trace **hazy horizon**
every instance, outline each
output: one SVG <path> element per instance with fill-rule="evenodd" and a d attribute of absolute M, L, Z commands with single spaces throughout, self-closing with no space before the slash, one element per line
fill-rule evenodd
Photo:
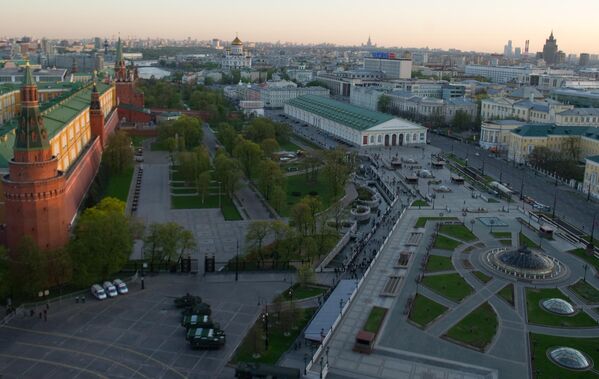
<path fill-rule="evenodd" d="M 72 39 L 93 37 L 113 38 L 119 35 L 123 38 L 162 38 L 183 39 L 189 37 L 200 40 L 218 38 L 228 41 L 234 39 L 236 32 L 243 41 L 304 43 L 308 44 L 331 43 L 341 45 L 359 45 L 365 43 L 369 35 L 377 45 L 390 47 L 433 48 L 502 53 L 507 40 L 513 40 L 513 47 L 521 47 L 523 53 L 525 40 L 530 40 L 530 53 L 539 52 L 552 29 L 560 47 L 566 54 L 595 53 L 599 52 L 596 42 L 599 38 L 599 30 L 594 25 L 599 9 L 599 3 L 585 0 L 572 0 L 565 6 L 556 0 L 505 0 L 498 4 L 486 4 L 473 0 L 455 0 L 450 3 L 438 0 L 406 5 L 399 1 L 371 0 L 367 2 L 354 0 L 305 0 L 301 3 L 270 0 L 256 0 L 251 3 L 235 0 L 219 3 L 188 0 L 119 2 L 115 0 L 105 0 L 98 6 L 72 0 L 58 0 L 51 2 L 40 0 L 25 0 L 19 3 L 0 0 L 3 4 L 0 28 L 0 36 L 25 36 Z"/>

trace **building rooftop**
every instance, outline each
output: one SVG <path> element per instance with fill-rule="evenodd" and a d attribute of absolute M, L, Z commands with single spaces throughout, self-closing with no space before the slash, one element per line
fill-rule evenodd
<path fill-rule="evenodd" d="M 549 135 L 562 135 L 583 136 L 588 138 L 599 139 L 599 128 L 583 126 L 557 126 L 554 124 L 526 124 L 513 130 L 512 132 L 524 137 L 545 137 Z"/>
<path fill-rule="evenodd" d="M 599 116 L 599 108 L 572 108 L 574 109 L 567 110 L 559 113 L 560 116 Z"/>
<path fill-rule="evenodd" d="M 318 115 L 344 125 L 360 131 L 366 130 L 393 119 L 393 116 L 383 113 L 370 110 L 316 95 L 304 95 L 286 102 L 290 105 Z"/>
<path fill-rule="evenodd" d="M 599 164 L 599 155 L 596 155 L 594 156 L 585 157 L 587 158 L 585 159 L 593 162 Z"/>

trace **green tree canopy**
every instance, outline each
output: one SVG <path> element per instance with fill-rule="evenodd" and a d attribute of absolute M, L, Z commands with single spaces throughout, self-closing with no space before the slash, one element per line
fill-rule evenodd
<path fill-rule="evenodd" d="M 243 171 L 247 178 L 251 180 L 253 176 L 257 169 L 263 154 L 261 149 L 259 145 L 249 140 L 240 137 L 236 143 L 233 151 L 233 155 L 239 162 Z"/>
<path fill-rule="evenodd" d="M 172 150 L 191 150 L 200 145 L 203 139 L 202 121 L 197 118 L 183 115 L 178 119 L 174 121 L 169 121 L 158 125 L 158 143 L 171 144 L 173 143 L 168 140 L 174 140 L 176 148 Z"/>
<path fill-rule="evenodd" d="M 113 173 L 121 173 L 133 166 L 133 152 L 132 141 L 128 134 L 122 131 L 118 131 L 110 135 L 107 142 L 107 146 L 102 157 L 108 169 Z"/>

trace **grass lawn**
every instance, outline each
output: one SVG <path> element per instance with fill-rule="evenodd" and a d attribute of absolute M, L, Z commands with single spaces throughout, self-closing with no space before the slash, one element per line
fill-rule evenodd
<path fill-rule="evenodd" d="M 494 237 L 499 238 L 510 238 L 512 237 L 512 233 L 510 232 L 499 231 L 495 231 L 491 233 Z"/>
<path fill-rule="evenodd" d="M 559 346 L 566 346 L 574 348 L 581 351 L 591 358 L 596 366 L 599 361 L 599 351 L 596 346 L 599 346 L 599 339 L 595 338 L 578 338 L 551 336 L 530 333 L 531 354 L 533 357 L 533 374 L 536 379 L 572 378 L 583 379 L 597 378 L 597 374 L 591 371 L 574 371 L 563 368 L 553 363 L 547 356 L 548 349 Z"/>
<path fill-rule="evenodd" d="M 498 241 L 502 244 L 500 245 L 506 246 L 510 246 L 512 245 L 512 241 L 510 240 L 505 239 L 502 239 Z"/>
<path fill-rule="evenodd" d="M 477 239 L 475 235 L 466 227 L 463 225 L 455 224 L 450 225 L 440 225 L 439 232 L 455 238 L 460 240 L 469 242 Z"/>
<path fill-rule="evenodd" d="M 480 281 L 484 283 L 488 283 L 493 278 L 490 276 L 485 274 L 485 273 L 478 271 L 473 271 L 472 274 L 477 277 Z"/>
<path fill-rule="evenodd" d="M 522 233 L 519 233 L 519 244 L 520 246 L 523 245 L 530 248 L 539 248 L 539 245 L 530 239 Z"/>
<path fill-rule="evenodd" d="M 103 197 L 114 197 L 125 202 L 127 201 L 129 191 L 132 180 L 132 177 L 134 170 L 133 166 L 119 174 L 111 174 Z"/>
<path fill-rule="evenodd" d="M 599 303 L 599 291 L 594 287 L 587 282 L 583 281 L 584 280 L 579 280 L 578 282 L 568 287 L 574 292 L 588 304 Z"/>
<path fill-rule="evenodd" d="M 313 297 L 318 296 L 326 292 L 327 288 L 323 287 L 306 285 L 307 286 L 302 286 L 298 283 L 293 285 L 292 298 L 294 300 L 299 300 Z M 284 291 L 278 296 L 284 301 L 288 301 L 291 299 L 289 293 L 289 288 Z"/>
<path fill-rule="evenodd" d="M 426 200 L 420 199 L 413 201 L 413 204 L 412 202 L 411 206 L 416 207 L 425 206 L 429 206 L 429 204 Z"/>
<path fill-rule="evenodd" d="M 162 142 L 159 142 L 157 141 L 151 144 L 151 151 L 168 151 L 168 149 L 166 145 Z"/>
<path fill-rule="evenodd" d="M 300 143 L 315 150 L 320 150 L 323 148 L 322 147 L 305 138 L 301 137 L 300 135 L 294 134 L 293 136 L 293 140 L 294 139 Z"/>
<path fill-rule="evenodd" d="M 497 331 L 498 322 L 497 317 L 493 309 L 488 303 L 484 303 L 464 318 L 447 332 L 447 337 L 473 347 L 480 350 L 484 350 L 487 345 L 491 342 Z"/>
<path fill-rule="evenodd" d="M 176 194 L 197 194 L 197 189 L 189 187 L 184 188 L 178 187 L 174 187 L 172 188 L 171 189 L 171 193 Z"/>
<path fill-rule="evenodd" d="M 497 293 L 498 296 L 506 301 L 511 305 L 513 306 L 515 305 L 514 298 L 514 288 L 513 284 L 509 284 L 505 286 Z"/>
<path fill-rule="evenodd" d="M 364 325 L 363 330 L 374 333 L 376 334 L 379 330 L 384 320 L 387 310 L 388 309 L 374 306 L 371 310 L 367 320 Z"/>
<path fill-rule="evenodd" d="M 437 303 L 430 299 L 422 295 L 416 294 L 411 310 L 410 309 L 409 319 L 423 328 L 442 314 L 447 310 L 447 307 Z"/>
<path fill-rule="evenodd" d="M 219 195 L 210 195 L 205 198 L 203 204 L 200 196 L 183 196 L 171 195 L 171 205 L 173 209 L 191 209 L 214 208 L 219 208 Z M 239 212 L 229 196 L 224 193 L 221 197 L 222 212 L 225 220 L 243 220 Z"/>
<path fill-rule="evenodd" d="M 453 217 L 436 217 L 432 216 L 434 217 L 422 217 L 418 218 L 418 219 L 414 226 L 416 228 L 420 228 L 424 227 L 427 221 L 446 220 L 457 220 L 457 218 Z"/>
<path fill-rule="evenodd" d="M 588 327 L 597 326 L 597 323 L 587 314 L 582 310 L 572 316 L 562 316 L 548 312 L 541 307 L 540 301 L 551 298 L 560 298 L 573 303 L 567 296 L 557 289 L 551 288 L 538 289 L 526 288 L 526 295 L 527 313 L 529 323 L 552 326 L 565 327 Z"/>
<path fill-rule="evenodd" d="M 287 206 L 282 209 L 280 213 L 283 216 L 288 216 L 292 207 L 304 197 L 310 195 L 317 195 L 320 199 L 323 209 L 327 209 L 335 200 L 343 195 L 343 193 L 338 194 L 337 198 L 335 198 L 330 185 L 323 174 L 319 173 L 316 182 L 310 182 L 306 180 L 306 175 L 297 175 L 287 177 Z"/>
<path fill-rule="evenodd" d="M 295 152 L 299 150 L 302 150 L 299 146 L 289 140 L 287 142 L 280 144 L 282 143 L 279 144 L 280 148 L 282 151 Z"/>
<path fill-rule="evenodd" d="M 447 298 L 456 302 L 459 302 L 471 294 L 473 290 L 463 278 L 457 273 L 448 274 L 429 276 L 425 276 L 422 281 L 422 284 L 434 291 Z"/>
<path fill-rule="evenodd" d="M 568 252 L 580 258 L 597 269 L 598 271 L 599 269 L 599 259 L 595 258 L 593 254 L 588 254 L 587 250 L 583 248 L 577 248 L 579 249 L 569 250 Z"/>
<path fill-rule="evenodd" d="M 132 142 L 135 148 L 140 147 L 141 147 L 143 143 L 143 141 L 150 137 L 134 136 L 130 136 Z"/>
<path fill-rule="evenodd" d="M 442 256 L 430 255 L 427 264 L 425 268 L 425 272 L 434 272 L 438 271 L 455 270 L 452 263 L 451 258 Z"/>
<path fill-rule="evenodd" d="M 434 248 L 446 250 L 453 250 L 462 244 L 461 243 L 461 242 L 455 240 L 444 236 L 442 235 L 437 235 L 435 239 Z"/>
<path fill-rule="evenodd" d="M 317 308 L 308 308 L 304 309 L 298 308 L 294 323 L 297 329 L 291 329 L 289 337 L 284 335 L 285 330 L 282 326 L 282 323 L 278 325 L 273 322 L 275 317 L 274 315 L 269 318 L 271 319 L 268 337 L 269 341 L 269 347 L 268 351 L 264 351 L 264 341 L 262 337 L 264 332 L 264 325 L 262 320 L 258 319 L 253 326 L 237 349 L 231 361 L 232 363 L 245 362 L 255 362 L 271 364 L 275 364 L 286 351 L 290 349 L 295 340 L 311 318 Z M 256 351 L 256 346 L 258 346 L 259 358 L 254 358 L 253 355 Z M 254 339 L 259 335 L 258 342 Z"/>

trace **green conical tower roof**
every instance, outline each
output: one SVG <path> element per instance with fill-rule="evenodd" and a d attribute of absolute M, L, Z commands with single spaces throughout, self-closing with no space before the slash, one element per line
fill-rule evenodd
<path fill-rule="evenodd" d="M 120 36 L 117 43 L 116 58 L 116 62 L 119 62 L 123 60 L 122 42 L 121 41 Z"/>
<path fill-rule="evenodd" d="M 32 74 L 31 65 L 30 67 L 29 62 L 26 63 L 24 79 L 23 84 L 27 86 L 28 85 L 34 85 L 36 84 Z"/>

